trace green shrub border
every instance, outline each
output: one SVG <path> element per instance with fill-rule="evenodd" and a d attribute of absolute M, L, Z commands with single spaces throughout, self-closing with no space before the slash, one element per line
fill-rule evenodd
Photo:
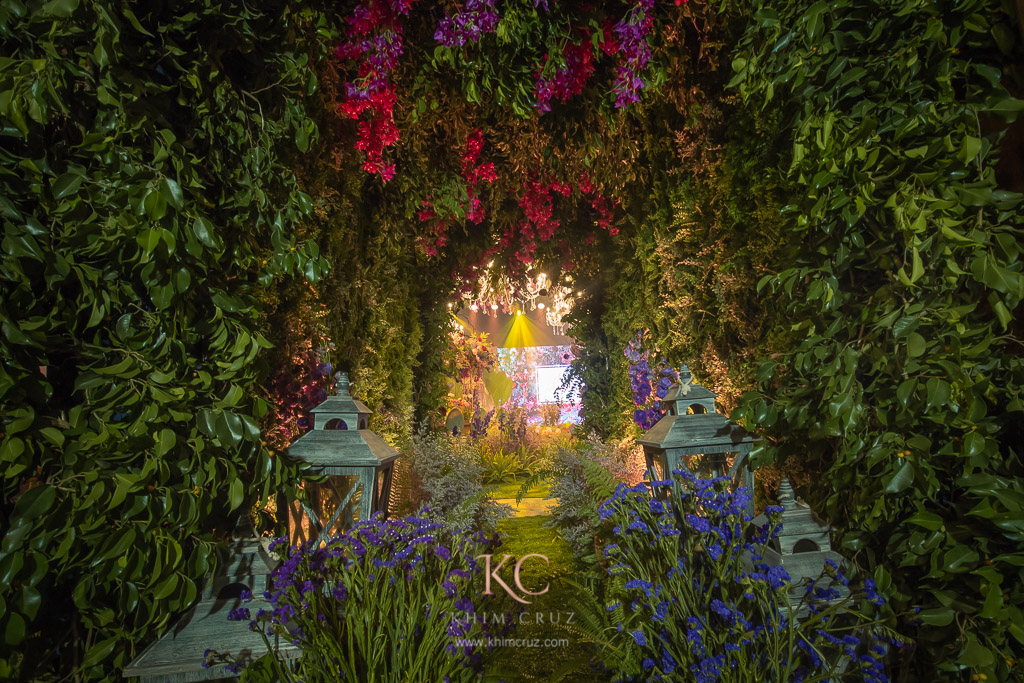
<path fill-rule="evenodd" d="M 4 55 L 0 60 L 0 215 L 3 221 L 0 311 L 0 401 L 2 411 L 0 545 L 0 678 L 55 679 L 76 671 L 76 681 L 116 677 L 135 651 L 196 598 L 201 580 L 216 562 L 215 549 L 241 511 L 296 479 L 296 469 L 264 448 L 257 423 L 268 407 L 258 397 L 255 358 L 270 344 L 260 331 L 254 294 L 274 281 L 298 274 L 315 281 L 327 267 L 314 243 L 295 240 L 296 227 L 313 208 L 281 157 L 291 149 L 306 150 L 317 131 L 301 99 L 318 87 L 309 59 L 324 17 L 299 3 L 192 2 L 186 6 L 77 0 L 11 1 L 0 10 Z"/>

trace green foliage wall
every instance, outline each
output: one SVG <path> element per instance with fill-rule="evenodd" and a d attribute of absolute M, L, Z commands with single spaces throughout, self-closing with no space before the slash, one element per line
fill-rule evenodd
<path fill-rule="evenodd" d="M 801 491 L 839 527 L 847 554 L 897 590 L 899 606 L 924 601 L 918 654 L 899 664 L 906 676 L 1008 676 L 1004 658 L 1021 655 L 1021 485 L 1019 403 L 1020 199 L 994 180 L 1003 123 L 1021 109 L 1003 90 L 1019 53 L 1013 14 L 993 0 L 950 3 L 788 0 L 784 5 L 657 3 L 643 102 L 613 109 L 614 57 L 596 55 L 596 70 L 578 93 L 541 116 L 532 102 L 538 67 L 553 73 L 568 42 L 595 41 L 629 8 L 507 2 L 494 35 L 457 49 L 435 45 L 437 6 L 418 2 L 404 27 L 404 51 L 393 77 L 400 142 L 386 151 L 399 171 L 387 185 L 362 170 L 355 123 L 334 113 L 349 72 L 325 52 L 341 35 L 350 4 L 325 15 L 303 2 L 148 4 L 33 0 L 0 7 L 0 214 L 3 218 L 0 315 L 0 472 L 0 636 L 11 655 L 0 661 L 0 677 L 107 676 L 190 602 L 238 510 L 296 480 L 297 472 L 264 446 L 275 418 L 265 402 L 315 329 L 336 343 L 329 360 L 352 374 L 356 391 L 376 413 L 372 426 L 396 443 L 408 438 L 412 422 L 438 415 L 446 390 L 442 359 L 456 277 L 487 261 L 522 270 L 522 254 L 489 253 L 498 235 L 523 231 L 525 189 L 535 182 L 572 184 L 571 196 L 554 196 L 555 237 L 538 246 L 534 265 L 560 279 L 570 269 L 582 294 L 572 318 L 587 424 L 608 437 L 634 430 L 624 345 L 642 328 L 673 365 L 684 362 L 731 407 L 744 389 L 759 389 L 738 414 L 767 436 L 759 461 L 823 473 L 824 488 Z M 495 163 L 495 180 L 477 187 L 487 212 L 480 225 L 467 220 L 464 150 L 478 129 L 482 135 L 481 163 Z M 437 226 L 416 216 L 426 199 L 445 216 L 447 245 L 434 256 L 422 247 Z M 597 195 L 613 206 L 616 231 L 595 228 Z"/>
<path fill-rule="evenodd" d="M 315 127 L 301 101 L 317 84 L 307 66 L 319 16 L 287 2 L 219 3 L 15 2 L 0 7 L 0 120 L 0 213 L 3 223 L 0 310 L 0 469 L 4 488 L 0 505 L 0 678 L 49 680 L 75 673 L 76 681 L 110 677 L 132 657 L 134 644 L 150 637 L 196 598 L 198 583 L 215 562 L 214 545 L 230 531 L 234 518 L 258 495 L 265 497 L 295 478 L 295 469 L 263 448 L 257 422 L 267 406 L 257 397 L 255 359 L 270 344 L 259 328 L 255 295 L 274 280 L 300 273 L 313 280 L 325 269 L 313 243 L 297 242 L 293 233 L 313 205 L 281 158 L 290 148 L 306 145 Z"/>
<path fill-rule="evenodd" d="M 338 367 L 350 373 L 355 394 L 373 411 L 370 427 L 397 445 L 409 439 L 416 417 L 448 392 L 439 360 L 447 340 L 447 298 L 455 287 L 449 271 L 428 262 L 415 249 L 414 232 L 400 195 L 384 187 L 362 170 L 359 155 L 353 148 L 355 127 L 335 114 L 339 84 L 336 62 L 330 60 L 318 65 L 322 87 L 317 115 L 319 139 L 295 164 L 301 183 L 315 200 L 310 228 L 332 270 L 315 286 L 317 299 L 328 312 L 325 324 L 337 348 L 330 354 Z"/>
<path fill-rule="evenodd" d="M 1019 314 L 1024 288 L 1021 259 L 1022 197 L 999 186 L 995 173 L 1004 126 L 1024 109 L 1024 102 L 1008 95 L 1019 53 L 1018 16 L 998 2 L 793 2 L 760 5 L 733 61 L 734 83 L 753 106 L 782 106 L 785 139 L 792 143 L 778 176 L 790 196 L 782 214 L 784 262 L 758 285 L 765 297 L 782 305 L 771 321 L 778 335 L 796 335 L 757 370 L 759 393 L 747 401 L 741 415 L 776 439 L 754 457 L 764 464 L 792 457 L 823 473 L 818 484 L 801 492 L 839 527 L 842 551 L 895 593 L 897 608 L 922 607 L 916 650 L 904 650 L 898 669 L 909 680 L 1019 677 L 1018 662 L 1024 654 L 1024 551 L 1024 481 Z"/>
<path fill-rule="evenodd" d="M 623 351 L 630 338 L 645 328 L 650 346 L 676 366 L 687 363 L 699 381 L 720 393 L 720 407 L 728 412 L 742 393 L 752 387 L 752 361 L 779 345 L 771 336 L 772 319 L 757 291 L 758 280 L 784 260 L 779 244 L 783 192 L 768 170 L 778 164 L 780 133 L 774 107 L 762 111 L 746 105 L 724 87 L 731 76 L 731 52 L 749 17 L 735 7 L 719 15 L 701 14 L 701 60 L 689 61 L 679 45 L 661 44 L 656 54 L 668 85 L 656 89 L 629 120 L 630 134 L 643 141 L 639 163 L 648 173 L 620 195 L 626 248 L 598 249 L 584 269 L 584 300 L 574 309 L 571 333 L 580 340 L 583 354 L 574 365 L 577 374 L 592 391 L 583 397 L 586 424 L 602 434 L 620 434 L 631 429 L 632 399 Z"/>
<path fill-rule="evenodd" d="M 895 660 L 897 676 L 1008 679 L 1024 645 L 1020 622 L 1023 526 L 1020 409 L 1019 306 L 1024 287 L 1019 256 L 1021 197 L 1000 186 L 995 173 L 1005 126 L 1023 107 L 1004 88 L 1020 87 L 1018 17 L 1000 3 L 832 3 L 795 1 L 782 6 L 735 6 L 705 37 L 720 48 L 681 80 L 691 97 L 673 102 L 671 92 L 660 91 L 638 110 L 640 129 L 649 131 L 641 155 L 651 174 L 645 206 L 627 202 L 629 251 L 604 260 L 572 328 L 585 350 L 577 370 L 592 379 L 587 423 L 610 435 L 629 418 L 628 383 L 619 355 L 631 331 L 648 328 L 660 350 L 674 362 L 690 362 L 698 379 L 720 392 L 728 410 L 745 390 L 757 388 L 736 414 L 767 437 L 758 464 L 822 483 L 800 491 L 835 524 L 845 553 L 897 594 L 896 608 L 923 607 L 918 627 L 909 619 L 898 624 L 919 643 Z"/>

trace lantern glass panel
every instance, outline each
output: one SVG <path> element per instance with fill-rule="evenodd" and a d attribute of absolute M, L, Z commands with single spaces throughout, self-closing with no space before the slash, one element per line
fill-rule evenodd
<path fill-rule="evenodd" d="M 337 511 L 339 504 L 343 504 L 345 508 L 330 530 L 331 537 L 351 526 L 355 522 L 360 521 L 360 504 L 363 493 L 359 485 L 360 477 L 356 475 L 336 475 L 330 477 L 326 483 L 319 487 L 323 497 L 320 504 L 322 509 L 318 511 L 322 523 L 326 524 Z"/>
<path fill-rule="evenodd" d="M 338 535 L 361 519 L 361 507 L 362 491 L 359 485 L 360 479 L 359 475 L 335 475 L 330 477 L 323 483 L 305 483 L 309 502 L 309 507 L 317 518 L 319 525 L 326 526 L 334 516 L 335 520 L 327 532 L 328 538 Z M 316 539 L 321 533 L 314 526 L 305 507 L 296 501 L 291 505 L 289 527 L 290 544 L 294 545 Z M 340 502 L 343 506 L 342 511 L 336 515 Z"/>

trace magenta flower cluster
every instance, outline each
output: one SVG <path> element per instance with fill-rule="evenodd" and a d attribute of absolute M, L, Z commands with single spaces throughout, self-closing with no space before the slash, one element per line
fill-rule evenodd
<path fill-rule="evenodd" d="M 587 40 L 579 44 L 570 43 L 564 47 L 562 53 L 566 65 L 562 68 L 557 68 L 552 76 L 544 77 L 538 74 L 535 85 L 536 107 L 544 113 L 551 111 L 551 100 L 558 98 L 563 103 L 582 92 L 590 75 L 594 72 L 593 57 L 593 49 Z"/>
<path fill-rule="evenodd" d="M 613 89 L 616 95 L 616 107 L 620 108 L 640 100 L 640 91 L 646 87 L 641 75 L 647 67 L 651 54 L 651 50 L 647 40 L 653 26 L 651 14 L 654 4 L 653 0 L 640 0 L 623 19 L 614 26 L 622 62 L 615 68 L 616 78 Z"/>
<path fill-rule="evenodd" d="M 342 61 L 355 61 L 357 65 L 357 79 L 345 83 L 344 100 L 337 105 L 342 117 L 359 120 L 356 148 L 365 153 L 364 171 L 379 174 L 385 183 L 395 174 L 394 164 L 386 163 L 383 156 L 383 150 L 399 140 L 399 132 L 395 124 L 393 112 L 397 97 L 389 76 L 398 66 L 399 58 L 403 53 L 403 42 L 400 15 L 407 15 L 414 0 L 364 0 L 348 18 L 347 40 L 337 47 L 336 54 Z"/>
<path fill-rule="evenodd" d="M 453 16 L 446 14 L 440 22 L 434 37 L 436 41 L 447 47 L 460 47 L 468 43 L 477 43 L 486 34 L 493 32 L 501 19 L 494 6 L 496 0 L 467 0 L 462 10 L 458 12 Z"/>

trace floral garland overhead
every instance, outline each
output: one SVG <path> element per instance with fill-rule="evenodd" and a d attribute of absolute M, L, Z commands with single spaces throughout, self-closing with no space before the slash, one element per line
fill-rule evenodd
<path fill-rule="evenodd" d="M 564 103 L 582 92 L 588 79 L 594 73 L 593 50 L 585 34 L 581 43 L 570 43 L 561 51 L 566 66 L 555 69 L 554 74 L 548 77 L 541 76 L 544 70 L 539 68 L 535 86 L 536 106 L 542 113 L 551 111 L 551 100 L 557 99 Z M 551 57 L 545 56 L 545 68 Z"/>
<path fill-rule="evenodd" d="M 397 145 L 407 124 L 416 122 L 435 93 L 429 85 L 401 100 L 394 80 L 435 72 L 442 77 L 440 64 L 471 70 L 493 46 L 484 38 L 527 25 L 520 16 L 503 17 L 493 0 L 466 0 L 437 15 L 426 6 L 410 16 L 416 0 L 361 0 L 347 17 L 343 38 L 335 51 L 348 75 L 337 109 L 341 117 L 358 121 L 354 147 L 363 154 L 362 169 L 388 183 L 395 175 L 400 152 L 387 159 L 387 150 Z M 513 199 L 522 213 L 518 220 L 487 222 L 489 211 L 479 192 L 482 185 L 496 183 L 502 171 L 495 164 L 510 161 L 504 149 L 494 160 L 480 161 L 487 129 L 471 129 L 455 161 L 463 184 L 451 183 L 443 173 L 423 180 L 415 192 L 423 192 L 417 216 L 424 229 L 416 243 L 427 258 L 443 258 L 453 225 L 480 226 L 491 235 L 492 244 L 480 250 L 481 262 L 498 257 L 499 263 L 519 279 L 542 254 L 559 253 L 563 270 L 574 266 L 574 247 L 580 240 L 593 245 L 600 231 L 615 237 L 614 212 L 618 202 L 578 168 L 569 170 L 546 164 L 524 165 L 515 160 L 496 196 L 502 206 L 513 206 L 502 197 Z M 529 48 L 517 47 L 516 60 L 534 60 L 526 93 L 532 92 L 536 118 L 582 94 L 602 67 L 614 74 L 614 108 L 621 109 L 640 100 L 652 56 L 649 38 L 653 28 L 653 0 L 639 0 L 622 14 L 609 16 L 603 6 L 590 7 L 590 24 L 581 16 L 567 28 L 531 23 L 533 34 L 516 45 L 547 44 L 551 49 L 532 55 Z M 559 214 L 577 209 L 581 201 L 591 207 L 597 232 L 578 237 L 562 235 Z M 493 76 L 488 88 L 518 87 L 515 76 Z M 539 12 L 563 12 L 555 3 L 539 0 L 533 3 Z M 427 32 L 415 30 L 428 15 L 438 24 Z M 431 63 L 406 64 L 406 52 L 412 61 L 433 54 Z M 406 51 L 406 40 L 418 41 L 415 49 Z M 486 108 L 476 94 L 466 99 Z"/>
<path fill-rule="evenodd" d="M 478 162 L 484 144 L 483 133 L 479 127 L 468 136 L 460 161 L 461 175 L 466 185 L 467 200 L 459 206 L 464 212 L 465 219 L 474 224 L 480 224 L 484 219 L 486 214 L 479 196 L 479 183 L 493 183 L 497 178 L 493 162 Z M 433 202 L 429 199 L 422 202 L 423 208 L 416 214 L 420 222 L 432 224 L 428 235 L 420 237 L 419 245 L 428 256 L 436 256 L 439 249 L 447 243 L 447 231 L 453 216 L 439 216 Z"/>
<path fill-rule="evenodd" d="M 365 0 L 364 4 L 356 7 L 348 19 L 347 40 L 336 48 L 338 59 L 358 61 L 357 79 L 345 83 L 344 99 L 338 106 L 343 117 L 359 120 L 356 148 L 365 153 L 364 170 L 372 174 L 379 174 L 385 183 L 395 175 L 395 165 L 384 162 L 383 149 L 399 141 L 399 132 L 394 121 L 394 109 L 397 97 L 389 74 L 398 67 L 398 59 L 403 53 L 402 27 L 398 16 L 408 14 L 414 0 Z"/>
<path fill-rule="evenodd" d="M 640 92 L 646 87 L 642 75 L 647 68 L 651 55 L 648 37 L 653 27 L 653 21 L 651 14 L 655 0 L 640 0 L 630 11 L 624 19 L 615 25 L 614 29 L 622 61 L 616 68 L 616 79 L 613 89 L 616 95 L 616 108 L 640 101 Z"/>

